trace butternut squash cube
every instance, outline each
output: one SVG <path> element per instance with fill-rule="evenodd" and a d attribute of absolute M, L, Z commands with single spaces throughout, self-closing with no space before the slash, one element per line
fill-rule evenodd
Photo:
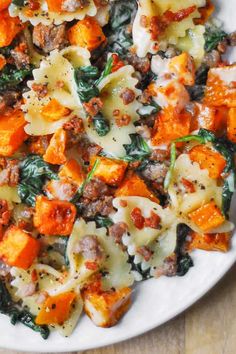
<path fill-rule="evenodd" d="M 18 17 L 11 17 L 9 14 L 8 9 L 6 9 L 0 12 L 0 34 L 1 32 L 0 39 L 0 48 L 2 47 L 9 46 L 15 37 L 19 32 L 23 30 L 24 26 L 23 25 Z"/>
<path fill-rule="evenodd" d="M 40 245 L 39 242 L 21 229 L 15 226 L 12 226 L 7 229 L 1 242 L 0 243 L 0 258 L 6 263 L 11 266 L 19 267 L 20 268 L 27 269 L 31 266 L 38 254 L 40 249 Z"/>
<path fill-rule="evenodd" d="M 35 320 L 36 324 L 41 325 L 63 325 L 64 322 L 69 318 L 72 308 L 73 303 L 75 300 L 77 296 L 75 292 L 71 291 L 70 292 L 62 293 L 58 295 L 54 296 L 49 296 L 44 303 Z"/>
<path fill-rule="evenodd" d="M 98 164 L 93 177 L 97 177 L 102 180 L 107 184 L 113 186 L 118 186 L 122 181 L 124 177 L 124 175 L 128 165 L 126 162 L 112 159 L 100 156 L 92 156 L 90 160 L 90 165 L 93 166 L 96 160 L 98 160 Z"/>
<path fill-rule="evenodd" d="M 67 116 L 71 113 L 71 110 L 69 108 L 65 107 L 59 103 L 60 102 L 55 99 L 52 99 L 47 105 L 43 107 L 41 111 L 41 115 L 48 121 L 52 121 L 53 122 L 61 119 Z"/>
<path fill-rule="evenodd" d="M 227 123 L 227 136 L 230 141 L 234 143 L 236 143 L 236 108 L 231 108 L 229 111 Z"/>
<path fill-rule="evenodd" d="M 106 41 L 106 38 L 101 27 L 95 18 L 88 17 L 78 22 L 68 30 L 68 38 L 71 45 L 77 45 L 86 48 L 90 51 L 94 50 L 98 47 L 104 42 Z"/>
<path fill-rule="evenodd" d="M 126 177 L 118 189 L 116 190 L 115 195 L 117 197 L 134 196 L 138 196 L 147 198 L 154 202 L 159 203 L 158 199 L 149 189 L 143 180 L 136 174 L 132 172 L 128 173 Z"/>
<path fill-rule="evenodd" d="M 85 179 L 85 174 L 80 164 L 74 159 L 69 159 L 61 168 L 59 174 L 58 174 L 60 178 L 65 179 L 72 182 L 78 186 L 79 187 L 82 185 Z"/>
<path fill-rule="evenodd" d="M 98 292 L 90 290 L 86 290 L 83 294 L 84 304 L 84 309 L 86 313 L 90 318 L 96 326 L 107 328 L 115 325 L 128 309 L 131 303 L 131 288 L 124 288 L 120 290 L 103 292 L 102 291 Z"/>
<path fill-rule="evenodd" d="M 18 149 L 22 144 L 27 137 L 24 129 L 26 122 L 23 114 L 21 110 L 14 110 L 11 114 L 7 115 L 0 115 L 0 137 L 1 135 L 0 144 L 0 156 L 12 156 Z"/>
<path fill-rule="evenodd" d="M 183 53 L 170 59 L 169 68 L 172 73 L 176 75 L 179 81 L 184 85 L 192 86 L 195 82 L 195 71 L 194 62 L 191 56 L 186 52 Z"/>
<path fill-rule="evenodd" d="M 193 232 L 191 236 L 191 240 L 188 244 L 188 250 L 192 251 L 190 250 L 199 249 L 209 251 L 215 251 L 226 252 L 229 250 L 230 246 L 230 241 L 231 237 L 230 233 L 205 234 L 201 234 Z"/>
<path fill-rule="evenodd" d="M 225 221 L 225 217 L 223 216 L 221 211 L 215 203 L 216 202 L 211 202 L 209 203 L 204 205 L 199 208 L 188 215 L 191 221 L 196 224 L 199 228 L 205 232 L 209 231 L 219 226 Z"/>
<path fill-rule="evenodd" d="M 190 150 L 189 155 L 191 161 L 196 162 L 198 163 L 201 169 L 207 169 L 209 172 L 209 177 L 215 179 L 220 178 L 222 173 L 226 166 L 226 162 L 223 156 L 219 153 L 204 145 L 197 145 Z"/>
<path fill-rule="evenodd" d="M 47 162 L 53 164 L 60 165 L 66 162 L 66 157 L 65 153 L 66 145 L 66 132 L 61 128 L 54 133 L 54 134 L 51 139 L 48 147 L 44 155 L 43 154 L 43 159 Z"/>
<path fill-rule="evenodd" d="M 71 233 L 76 215 L 76 207 L 71 203 L 66 201 L 54 200 L 50 200 L 43 196 L 37 196 L 36 201 L 34 219 L 34 225 L 38 230 L 41 234 L 48 235 L 54 235 L 67 236 L 71 234 Z"/>

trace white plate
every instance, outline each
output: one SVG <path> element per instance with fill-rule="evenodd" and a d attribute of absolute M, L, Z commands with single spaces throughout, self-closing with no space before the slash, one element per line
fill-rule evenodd
<path fill-rule="evenodd" d="M 52 333 L 47 341 L 41 339 L 40 335 L 26 328 L 22 325 L 11 326 L 7 317 L 1 315 L 0 322 L 0 347 L 16 350 L 26 351 L 49 352 L 66 352 L 84 350 L 107 345 L 122 341 L 141 334 L 156 327 L 173 318 L 185 310 L 200 298 L 216 284 L 230 268 L 236 260 L 236 234 L 232 242 L 232 247 L 229 253 L 225 254 L 200 251 L 192 253 L 195 266 L 183 277 L 177 277 L 171 278 L 163 277 L 158 280 L 149 280 L 138 285 L 135 290 L 133 298 L 133 304 L 130 310 L 118 325 L 109 329 L 103 329 L 95 327 L 88 318 L 84 316 L 80 321 L 75 331 L 71 337 L 65 339 L 56 333 Z M 236 0 L 226 0 L 228 1 L 216 0 L 220 8 L 218 16 L 224 21 L 226 30 L 231 31 L 236 30 L 234 23 L 234 19 L 236 7 Z M 232 211 L 236 210 L 236 197 L 233 202 Z M 234 61 L 236 58 L 236 52 L 234 52 Z M 236 218 L 232 216 L 232 220 Z"/>

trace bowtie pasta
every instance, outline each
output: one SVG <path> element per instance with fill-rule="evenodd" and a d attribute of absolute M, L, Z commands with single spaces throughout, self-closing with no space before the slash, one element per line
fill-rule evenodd
<path fill-rule="evenodd" d="M 84 314 L 98 327 L 110 327 L 115 325 L 131 306 L 133 290 L 137 282 L 152 278 L 183 276 L 194 267 L 192 254 L 195 250 L 225 252 L 229 251 L 233 225 L 229 218 L 231 201 L 235 188 L 236 114 L 236 64 L 229 64 L 224 60 L 227 48 L 236 44 L 235 33 L 227 34 L 212 17 L 214 10 L 214 0 L 116 0 L 13 0 L 0 2 L 0 282 L 0 313 L 10 316 L 12 323 L 20 322 L 47 339 L 51 331 L 57 331 L 63 336 L 70 336 Z M 138 287 L 137 296 L 142 296 L 142 289 Z"/>

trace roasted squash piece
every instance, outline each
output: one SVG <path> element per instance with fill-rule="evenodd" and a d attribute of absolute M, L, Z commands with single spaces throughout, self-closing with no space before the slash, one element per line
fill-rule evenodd
<path fill-rule="evenodd" d="M 132 172 L 129 172 L 118 189 L 116 190 L 115 195 L 117 197 L 134 196 L 138 196 L 147 198 L 154 202 L 159 203 L 158 199 L 147 186 L 143 180 L 136 174 Z"/>
<path fill-rule="evenodd" d="M 62 12 L 62 6 L 63 0 L 46 0 L 49 11 L 60 13 Z"/>
<path fill-rule="evenodd" d="M 43 305 L 36 318 L 35 321 L 37 325 L 61 325 L 69 318 L 73 303 L 75 300 L 77 296 L 75 292 L 71 291 L 70 292 L 62 293 L 58 295 L 54 296 L 49 296 L 43 304 Z"/>
<path fill-rule="evenodd" d="M 39 253 L 40 247 L 39 241 L 35 240 L 31 235 L 25 232 L 17 226 L 12 226 L 7 229 L 1 242 L 0 243 L 0 258 L 6 263 L 11 266 L 20 267 L 18 268 L 28 269 L 32 264 Z"/>
<path fill-rule="evenodd" d="M 43 196 L 38 196 L 36 199 L 35 212 L 33 220 L 34 220 L 34 225 L 38 230 L 41 234 L 50 235 L 56 235 L 67 236 L 71 234 L 71 233 L 76 215 L 76 207 L 71 203 L 66 201 L 54 200 L 50 200 Z"/>
<path fill-rule="evenodd" d="M 189 113 L 183 111 L 183 112 L 179 114 L 173 108 L 169 107 L 164 109 L 159 114 L 156 119 L 153 131 L 152 142 L 152 146 L 158 146 L 164 144 L 170 144 L 172 140 L 176 139 L 189 134 L 190 130 L 191 117 Z"/>
<path fill-rule="evenodd" d="M 225 107 L 215 107 L 209 106 L 205 104 L 199 103 L 195 103 L 194 108 L 194 114 L 191 121 L 191 126 L 190 131 L 192 131 L 197 130 L 201 128 L 205 129 L 221 134 L 226 129 L 228 113 L 228 109 Z"/>
<path fill-rule="evenodd" d="M 191 236 L 191 241 L 189 241 L 187 246 L 189 251 L 196 249 L 206 250 L 207 251 L 217 251 L 226 252 L 229 250 L 230 246 L 230 241 L 231 237 L 230 233 L 205 234 L 200 234 L 193 232 Z"/>
<path fill-rule="evenodd" d="M 207 84 L 205 94 L 204 103 L 211 106 L 217 107 L 226 106 L 230 108 L 236 107 L 236 64 L 233 65 L 215 68 L 210 69 L 208 75 Z"/>
<path fill-rule="evenodd" d="M 11 3 L 11 0 L 0 0 L 0 11 L 2 11 L 8 8 Z"/>
<path fill-rule="evenodd" d="M 8 114 L 0 115 L 0 137 L 1 135 L 0 144 L 0 156 L 10 156 L 14 154 L 22 144 L 27 137 L 24 129 L 26 122 L 23 114 L 21 110 L 16 110 Z"/>
<path fill-rule="evenodd" d="M 170 72 L 176 75 L 178 79 L 178 81 L 182 83 L 184 85 L 192 86 L 195 82 L 195 71 L 194 62 L 191 56 L 186 52 L 183 53 L 170 59 L 169 68 Z"/>
<path fill-rule="evenodd" d="M 223 215 L 221 211 L 216 204 L 212 200 L 212 202 L 206 204 L 202 206 L 188 215 L 191 221 L 196 224 L 199 228 L 205 232 L 209 231 L 219 226 L 225 221 L 225 217 Z"/>
<path fill-rule="evenodd" d="M 79 187 L 82 185 L 85 179 L 85 174 L 80 164 L 74 159 L 70 159 L 62 166 L 58 174 L 61 179 L 67 179 L 67 180 L 72 182 L 78 186 Z"/>
<path fill-rule="evenodd" d="M 226 161 L 223 156 L 219 153 L 204 145 L 197 145 L 190 150 L 189 155 L 191 161 L 196 162 L 198 163 L 201 169 L 207 169 L 209 172 L 209 177 L 215 179 L 220 178 L 222 173 L 226 166 Z"/>
<path fill-rule="evenodd" d="M 124 175 L 128 165 L 126 162 L 112 159 L 100 156 L 92 156 L 90 160 L 90 165 L 93 166 L 96 160 L 98 160 L 98 164 L 96 169 L 94 173 L 94 177 L 97 177 L 102 180 L 107 184 L 113 186 L 118 186 L 122 181 L 124 177 Z"/>
<path fill-rule="evenodd" d="M 68 30 L 68 38 L 71 45 L 77 45 L 86 48 L 90 51 L 94 50 L 95 49 L 101 45 L 102 43 L 106 41 L 106 38 L 101 27 L 95 18 L 88 17 L 78 22 Z"/>
<path fill-rule="evenodd" d="M 234 143 L 236 143 L 236 108 L 231 108 L 229 111 L 227 123 L 227 136 L 230 141 Z"/>
<path fill-rule="evenodd" d="M 8 12 L 8 10 L 7 9 L 0 12 L 0 48 L 3 47 L 10 45 L 12 41 L 15 37 L 24 27 L 19 18 L 17 17 L 11 17 Z"/>
<path fill-rule="evenodd" d="M 2 55 L 0 55 L 0 70 L 2 70 L 6 64 L 7 63 L 5 57 Z"/>
<path fill-rule="evenodd" d="M 50 142 L 52 136 L 50 135 L 45 135 L 43 136 L 31 137 L 31 141 L 29 145 L 29 149 L 32 154 L 43 155 L 44 155 L 47 149 Z"/>
<path fill-rule="evenodd" d="M 66 132 L 62 129 L 64 128 L 59 128 L 54 134 L 51 139 L 48 147 L 43 157 L 44 160 L 49 163 L 59 165 L 65 163 L 66 161 L 65 151 L 66 147 Z"/>
<path fill-rule="evenodd" d="M 119 290 L 102 292 L 103 291 L 94 291 L 90 289 L 83 292 L 84 305 L 84 309 L 86 313 L 90 318 L 96 326 L 107 328 L 115 325 L 128 309 L 131 303 L 131 292 L 132 292 L 130 288 L 124 288 Z"/>
<path fill-rule="evenodd" d="M 51 121 L 56 121 L 61 119 L 64 117 L 68 116 L 71 112 L 71 111 L 69 108 L 65 107 L 59 103 L 60 102 L 55 99 L 52 99 L 47 105 L 42 108 L 41 113 L 41 114 L 46 120 Z"/>

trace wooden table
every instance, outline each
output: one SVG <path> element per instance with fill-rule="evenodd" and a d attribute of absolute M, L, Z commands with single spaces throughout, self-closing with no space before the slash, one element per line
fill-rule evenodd
<path fill-rule="evenodd" d="M 142 336 L 126 342 L 105 348 L 83 352 L 83 354 L 236 354 L 236 264 L 220 283 L 200 301 L 179 317 L 156 329 Z M 18 354 L 19 352 L 3 350 L 0 349 L 0 354 Z"/>

